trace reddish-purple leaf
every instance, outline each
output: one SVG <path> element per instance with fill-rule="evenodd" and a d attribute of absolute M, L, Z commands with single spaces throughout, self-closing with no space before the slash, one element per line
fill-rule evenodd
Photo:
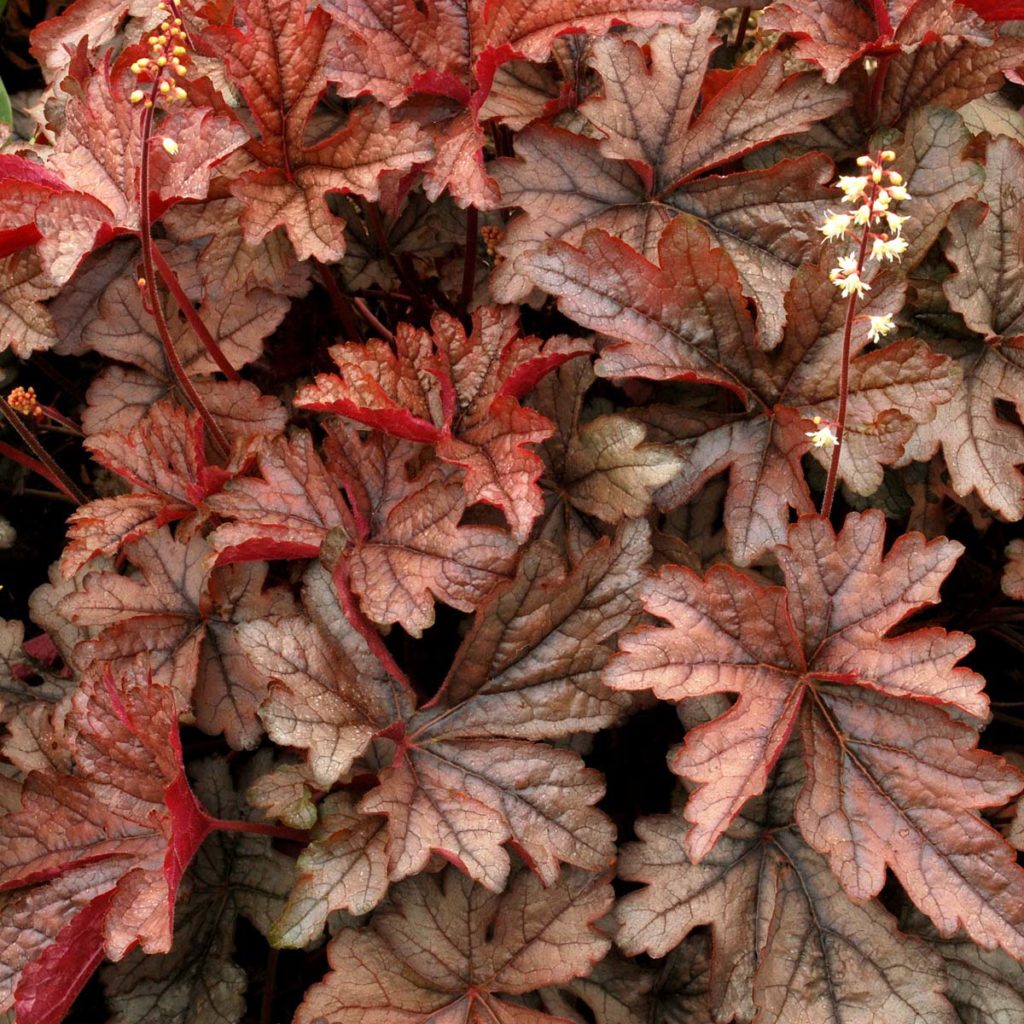
<path fill-rule="evenodd" d="M 592 806 L 603 792 L 600 781 L 572 751 L 529 742 L 598 729 L 616 720 L 626 708 L 599 681 L 610 652 L 605 642 L 631 622 L 637 612 L 635 588 L 649 551 L 645 523 L 636 521 L 624 524 L 615 545 L 597 544 L 567 575 L 554 551 L 544 544 L 534 545 L 523 557 L 516 579 L 503 587 L 479 613 L 438 696 L 404 724 L 391 765 L 380 774 L 380 786 L 363 799 L 361 811 L 388 815 L 388 851 L 390 876 L 398 879 L 422 870 L 437 851 L 489 889 L 499 892 L 507 877 L 510 860 L 503 844 L 510 841 L 546 883 L 555 879 L 560 860 L 594 870 L 604 867 L 611 852 L 609 822 Z"/>
<path fill-rule="evenodd" d="M 296 396 L 296 405 L 337 413 L 400 438 L 434 445 L 440 458 L 465 469 L 464 486 L 468 503 L 483 502 L 502 509 L 516 538 L 524 541 L 543 504 L 536 481 L 542 470 L 541 460 L 525 445 L 538 443 L 550 435 L 550 422 L 517 402 L 539 379 L 565 361 L 589 352 L 589 344 L 561 336 L 546 341 L 519 334 L 518 317 L 511 307 L 480 308 L 473 314 L 473 329 L 468 336 L 457 319 L 442 313 L 434 314 L 431 333 L 400 324 L 395 339 L 395 351 L 381 341 L 335 346 L 331 351 L 341 375 L 322 374 Z"/>
<path fill-rule="evenodd" d="M 558 297 L 562 312 L 617 341 L 604 349 L 596 368 L 598 376 L 710 382 L 735 394 L 746 412 L 714 412 L 688 406 L 649 407 L 635 414 L 654 428 L 652 440 L 676 440 L 683 461 L 679 476 L 656 497 L 664 509 L 690 499 L 707 481 L 727 468 L 731 471 L 725 514 L 731 552 L 739 564 L 748 564 L 785 538 L 791 509 L 804 514 L 814 507 L 801 465 L 814 415 L 834 420 L 838 409 L 840 355 L 847 304 L 819 265 L 809 264 L 795 274 L 784 300 L 787 325 L 781 345 L 767 353 L 757 343 L 755 322 L 742 295 L 738 274 L 727 255 L 695 220 L 681 215 L 664 231 L 658 252 L 661 269 L 603 231 L 587 235 L 580 249 L 554 242 L 524 258 L 536 282 Z M 865 327 L 855 328 L 846 442 L 840 464 L 841 478 L 859 494 L 870 494 L 882 484 L 882 466 L 898 461 L 915 424 L 931 419 L 937 405 L 953 393 L 950 361 L 911 339 L 859 355 L 869 343 Z M 903 303 L 904 287 L 896 277 L 879 277 L 861 308 L 862 315 L 895 314 Z"/>
<path fill-rule="evenodd" d="M 73 697 L 68 742 L 75 759 L 76 775 L 29 774 L 22 789 L 20 810 L 0 818 L 0 887 L 13 892 L 0 911 L 0 930 L 15 929 L 0 961 L 0 1010 L 17 1007 L 18 1020 L 48 1022 L 69 1005 L 103 955 L 117 960 L 137 944 L 151 953 L 170 949 L 175 894 L 186 865 L 214 824 L 197 803 L 184 778 L 173 694 L 137 669 L 115 679 L 108 671 L 92 674 Z M 27 913 L 33 922 L 28 931 L 19 925 Z"/>
<path fill-rule="evenodd" d="M 386 109 L 374 103 L 352 110 L 345 126 L 319 142 L 308 144 L 305 138 L 307 123 L 327 85 L 323 53 L 330 34 L 330 17 L 319 8 L 307 17 L 304 0 L 275 0 L 269 3 L 239 0 L 234 9 L 236 24 L 212 27 L 205 37 L 224 62 L 229 76 L 241 91 L 255 121 L 258 134 L 246 147 L 254 166 L 234 181 L 231 193 L 244 200 L 242 223 L 248 244 L 259 244 L 274 228 L 283 225 L 300 259 L 337 260 L 344 252 L 344 222 L 330 213 L 325 196 L 332 192 L 353 192 L 375 201 L 379 196 L 379 178 L 385 171 L 404 171 L 430 157 L 431 149 L 421 132 L 412 123 L 392 123 Z M 287 52 L 287 62 L 271 56 Z"/>
<path fill-rule="evenodd" d="M 486 892 L 450 869 L 441 876 L 423 875 L 395 887 L 387 904 L 373 916 L 371 928 L 342 930 L 331 943 L 329 954 L 331 969 L 323 981 L 310 989 L 296 1015 L 297 1024 L 328 1020 L 340 1024 L 422 1024 L 459 1021 L 468 1024 L 555 1024 L 556 1017 L 502 1000 L 500 994 L 522 994 L 584 974 L 605 954 L 610 944 L 592 925 L 612 906 L 612 890 L 605 878 L 570 869 L 546 889 L 532 873 L 520 869 L 503 895 Z"/>
<path fill-rule="evenodd" d="M 988 708 L 981 677 L 955 664 L 974 646 L 969 637 L 933 628 L 886 636 L 910 611 L 938 599 L 938 589 L 962 548 L 945 538 L 926 544 L 920 535 L 905 535 L 883 556 L 884 518 L 877 512 L 850 516 L 839 536 L 817 517 L 806 517 L 790 530 L 789 546 L 776 549 L 786 586 L 766 587 L 728 567 L 714 567 L 703 580 L 689 570 L 666 567 L 646 589 L 645 608 L 671 625 L 645 628 L 622 641 L 623 654 L 608 670 L 608 684 L 623 689 L 651 689 L 664 699 L 677 701 L 717 693 L 739 694 L 729 712 L 690 732 L 671 762 L 675 770 L 697 784 L 685 811 L 693 826 L 686 845 L 695 861 L 707 856 L 746 801 L 762 792 L 769 773 L 795 729 L 800 731 L 808 777 L 797 804 L 797 821 L 809 843 L 824 854 L 846 891 L 856 900 L 878 894 L 889 865 L 917 905 L 947 934 L 961 923 L 978 942 L 1024 952 L 1024 875 L 1004 841 L 974 811 L 1003 803 L 1020 788 L 1021 778 L 998 757 L 976 749 L 977 730 L 963 722 L 964 716 L 983 716 Z"/>
<path fill-rule="evenodd" d="M 997 137 L 988 147 L 985 182 L 978 201 L 967 200 L 957 206 L 951 218 L 947 254 L 958 270 L 944 285 L 950 303 L 972 329 L 985 336 L 985 342 L 944 342 L 941 349 L 956 357 L 963 374 L 963 384 L 937 414 L 934 421 L 921 429 L 909 447 L 904 461 L 927 459 L 942 445 L 954 491 L 961 496 L 975 491 L 983 502 L 1010 520 L 1024 517 L 1024 475 L 1017 467 L 1023 460 L 1024 434 L 1019 426 L 1000 413 L 998 403 L 1005 402 L 1024 413 L 1024 292 L 1014 284 L 1021 276 L 1020 239 L 1024 224 L 1015 190 L 1024 171 L 1024 146 L 1005 137 Z"/>

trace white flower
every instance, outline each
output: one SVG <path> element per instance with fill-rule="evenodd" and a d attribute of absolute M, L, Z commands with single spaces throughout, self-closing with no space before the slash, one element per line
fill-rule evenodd
<path fill-rule="evenodd" d="M 891 200 L 900 201 L 906 201 L 911 198 L 905 186 L 901 184 L 892 184 L 887 187 L 886 191 Z"/>
<path fill-rule="evenodd" d="M 897 236 L 901 234 L 903 224 L 910 218 L 907 216 L 903 216 L 890 212 L 886 212 L 885 216 L 887 221 L 890 232 Z"/>
<path fill-rule="evenodd" d="M 821 426 L 821 416 L 815 416 L 812 421 L 817 428 L 815 431 L 805 432 L 805 436 L 810 439 L 812 447 L 824 449 L 829 452 L 837 443 L 837 436 L 829 425 Z"/>
<path fill-rule="evenodd" d="M 879 261 L 886 261 L 899 260 L 908 247 L 908 243 L 900 235 L 891 239 L 881 236 L 873 240 L 869 258 Z"/>
<path fill-rule="evenodd" d="M 831 211 L 827 211 L 826 219 L 820 229 L 828 240 L 833 240 L 845 237 L 850 225 L 852 218 L 850 214 L 836 213 Z"/>
<path fill-rule="evenodd" d="M 869 324 L 868 339 L 873 342 L 877 342 L 880 338 L 889 334 L 897 328 L 890 313 L 881 316 L 869 315 Z"/>
<path fill-rule="evenodd" d="M 170 137 L 164 136 L 161 140 L 162 148 L 171 156 L 176 156 L 179 151 L 178 143 Z"/>
<path fill-rule="evenodd" d="M 837 188 L 844 193 L 842 202 L 857 202 L 864 194 L 868 184 L 868 180 L 859 176 L 840 176 L 836 184 Z"/>

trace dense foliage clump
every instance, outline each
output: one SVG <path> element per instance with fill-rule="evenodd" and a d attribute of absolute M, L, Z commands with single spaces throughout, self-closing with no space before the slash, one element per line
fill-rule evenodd
<path fill-rule="evenodd" d="M 867 1024 L 1024 1022 L 1024 826 L 1019 654 L 1024 643 L 1024 281 L 1024 5 L 990 0 L 778 0 L 736 8 L 715 0 L 318 0 L 76 0 L 29 35 L 43 89 L 12 92 L 10 125 L 0 125 L 0 329 L 7 564 L 19 566 L 0 625 L 0 1024 L 106 1020 L 121 1024 Z"/>

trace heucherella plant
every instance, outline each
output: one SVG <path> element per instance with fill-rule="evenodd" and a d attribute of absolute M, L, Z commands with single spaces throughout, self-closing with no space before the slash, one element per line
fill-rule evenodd
<path fill-rule="evenodd" d="M 1024 270 L 1024 148 L 1018 130 L 1024 10 L 983 0 L 775 0 L 731 8 L 724 0 L 317 0 L 79 0 L 24 35 L 9 4 L 0 57 L 35 69 L 16 87 L 14 125 L 0 127 L 0 486 L 11 486 L 0 535 L 0 1024 L 816 1024 L 1024 1022 L 1024 746 L 1014 654 L 1024 648 Z"/>

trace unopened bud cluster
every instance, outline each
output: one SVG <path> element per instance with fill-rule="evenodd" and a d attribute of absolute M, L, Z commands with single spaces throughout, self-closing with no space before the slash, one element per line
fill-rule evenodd
<path fill-rule="evenodd" d="M 45 415 L 44 411 L 38 401 L 36 393 L 33 387 L 26 388 L 18 386 L 9 393 L 7 401 L 11 408 L 23 416 L 31 417 L 38 421 L 42 420 Z"/>
<path fill-rule="evenodd" d="M 871 246 L 865 256 L 878 262 L 898 260 L 909 246 L 900 232 L 907 217 L 894 212 L 891 205 L 911 198 L 899 173 L 884 166 L 896 159 L 893 150 L 882 150 L 877 157 L 867 155 L 859 157 L 857 162 L 864 172 L 857 176 L 840 176 L 836 186 L 843 194 L 842 202 L 857 206 L 852 213 L 829 211 L 820 230 L 828 240 L 845 239 L 853 227 L 862 227 Z M 830 279 L 841 291 L 843 296 L 861 295 L 871 287 L 862 277 L 862 258 L 855 252 L 838 258 L 837 265 L 830 271 Z M 891 323 L 877 327 L 872 323 L 873 340 L 892 329 Z"/>
<path fill-rule="evenodd" d="M 184 101 L 187 97 L 187 92 L 178 82 L 188 71 L 187 35 L 183 27 L 181 18 L 174 16 L 173 9 L 163 0 L 159 0 L 158 9 L 167 17 L 161 23 L 157 32 L 146 39 L 151 56 L 140 58 L 131 65 L 131 70 L 141 83 L 149 84 L 156 83 L 156 95 L 170 103 Z M 141 103 L 147 108 L 153 105 L 152 91 L 136 88 L 129 97 L 132 104 Z"/>

